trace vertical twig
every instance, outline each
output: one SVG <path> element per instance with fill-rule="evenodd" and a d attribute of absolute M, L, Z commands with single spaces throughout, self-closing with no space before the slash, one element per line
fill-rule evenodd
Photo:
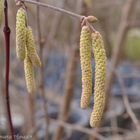
<path fill-rule="evenodd" d="M 121 88 L 122 94 L 123 99 L 125 107 L 127 111 L 127 112 L 131 118 L 136 127 L 137 130 L 140 131 L 140 125 L 138 120 L 136 116 L 133 111 L 129 102 L 128 96 L 126 94 L 125 86 L 120 74 L 119 74 L 116 70 L 115 73 L 117 77 Z"/>
<path fill-rule="evenodd" d="M 10 29 L 8 23 L 8 5 L 7 0 L 5 0 L 4 5 L 4 9 L 5 21 L 5 25 L 3 30 L 5 37 L 5 52 L 6 62 L 5 77 L 5 96 L 6 104 L 7 114 L 7 118 L 9 122 L 9 127 L 12 139 L 13 140 L 15 140 L 14 135 L 14 129 L 13 127 L 11 114 L 10 105 L 9 89 L 9 76 L 10 60 Z"/>
<path fill-rule="evenodd" d="M 107 56 L 108 57 L 110 58 L 111 57 L 112 49 L 112 43 L 110 38 L 110 34 L 109 27 L 107 21 L 108 20 L 103 17 L 102 16 L 100 20 L 99 18 L 100 23 L 99 21 L 102 31 L 103 31 L 103 35 L 105 43 Z"/>
<path fill-rule="evenodd" d="M 69 113 L 71 103 L 73 96 L 73 92 L 75 80 L 76 74 L 75 76 L 77 64 L 77 60 L 79 52 L 79 49 L 78 48 L 74 48 L 76 49 L 72 51 L 70 57 L 67 68 L 67 76 L 66 83 L 65 92 L 62 105 L 60 110 L 59 119 L 65 122 L 66 121 L 67 121 Z M 64 128 L 63 126 L 59 126 L 54 135 L 54 140 L 61 140 L 63 134 Z"/>
<path fill-rule="evenodd" d="M 30 119 L 31 123 L 30 121 L 31 125 L 31 129 L 32 129 L 36 128 L 36 124 L 35 113 L 35 109 L 34 98 L 33 94 L 34 95 L 33 93 L 28 93 L 29 102 L 30 106 L 30 108 L 31 114 L 30 112 L 31 116 L 31 121 Z M 33 138 L 35 140 L 37 140 L 37 135 L 35 132 Z"/>
<path fill-rule="evenodd" d="M 61 13 L 54 13 L 56 14 L 52 16 L 54 17 L 51 23 L 51 27 L 50 32 L 47 38 L 48 38 L 48 41 L 55 37 L 56 34 L 58 29 L 58 25 L 59 25 L 63 14 Z M 65 4 L 67 0 L 63 0 L 62 3 L 61 8 L 64 8 L 65 6 Z M 49 44 L 48 45 L 49 47 Z"/>
<path fill-rule="evenodd" d="M 70 56 L 69 54 L 69 58 L 67 66 L 67 72 L 66 76 L 67 75 L 66 79 L 64 95 L 63 102 L 60 108 L 59 120 L 66 122 L 68 118 L 69 114 L 69 112 L 71 104 L 73 97 L 73 93 L 75 82 L 76 74 L 77 62 L 79 55 L 79 47 L 78 43 L 76 43 L 76 45 L 74 49 L 72 50 Z M 55 134 L 54 135 L 53 140 L 60 140 L 62 139 L 63 131 L 64 133 L 64 128 L 63 126 L 59 126 L 57 129 Z M 79 24 L 80 23 L 76 23 L 73 30 L 74 33 L 77 29 L 79 33 L 80 28 L 78 28 Z M 74 41 L 78 42 L 79 38 L 79 34 L 77 37 L 77 34 L 74 38 L 72 35 L 72 41 Z M 79 7 L 81 12 L 81 0 L 79 5 L 79 2 L 77 2 L 78 5 L 77 6 L 79 10 Z"/>
<path fill-rule="evenodd" d="M 45 116 L 46 126 L 46 133 L 45 140 L 48 140 L 49 138 L 49 123 L 48 114 L 48 110 L 47 106 L 48 107 L 45 94 L 44 78 L 45 74 L 44 76 L 44 70 L 45 66 L 44 68 L 43 53 L 43 44 L 41 42 L 41 34 L 40 19 L 40 8 L 41 7 L 37 6 L 37 28 L 38 38 L 38 42 L 40 50 L 40 57 L 42 64 L 42 66 L 40 70 L 41 75 L 40 78 L 40 91 L 41 95 L 45 102 L 43 102 L 43 107 L 46 117 Z M 39 0 L 36 1 L 39 2 Z"/>
<path fill-rule="evenodd" d="M 131 14 L 135 5 L 136 1 L 137 0 L 128 0 L 126 4 L 124 6 L 122 15 L 121 20 L 121 21 L 118 31 L 116 42 L 116 46 L 113 53 L 112 59 L 112 63 L 111 68 L 112 68 L 109 76 L 107 80 L 106 88 L 106 92 L 107 98 L 105 99 L 107 99 L 106 104 L 106 108 L 107 110 L 108 103 L 110 102 L 108 102 L 110 95 L 111 88 L 113 81 L 114 77 L 114 73 L 117 66 L 119 62 L 122 50 L 123 50 L 123 47 L 126 37 L 129 27 L 128 29 L 128 22 Z"/>

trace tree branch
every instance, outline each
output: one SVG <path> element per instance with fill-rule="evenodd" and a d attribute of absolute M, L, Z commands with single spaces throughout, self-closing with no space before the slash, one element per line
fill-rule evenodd
<path fill-rule="evenodd" d="M 68 15 L 79 19 L 82 20 L 83 16 L 72 12 L 68 11 L 64 9 L 59 8 L 45 3 L 38 2 L 31 0 L 17 0 L 19 1 L 28 3 L 40 6 L 48 8 L 56 11 L 59 12 L 63 13 Z"/>
<path fill-rule="evenodd" d="M 134 113 L 129 102 L 128 97 L 127 97 L 125 88 L 124 83 L 122 79 L 120 74 L 116 71 L 115 72 L 115 73 L 117 77 L 122 91 L 122 95 L 125 107 L 126 107 L 127 112 L 131 118 L 136 127 L 139 132 L 140 130 L 140 126 L 139 122 Z"/>
<path fill-rule="evenodd" d="M 9 122 L 9 127 L 12 138 L 12 140 L 15 140 L 14 135 L 14 129 L 13 127 L 11 114 L 9 94 L 9 71 L 10 67 L 9 69 L 10 65 L 10 29 L 8 23 L 8 5 L 7 0 L 5 0 L 4 5 L 4 9 L 5 21 L 5 25 L 3 30 L 5 37 L 5 50 L 6 48 L 5 52 L 6 62 L 5 77 L 5 96 L 6 104 L 7 114 L 7 118 Z"/>
<path fill-rule="evenodd" d="M 106 99 L 107 99 L 106 104 L 106 108 L 107 110 L 108 103 L 110 102 L 108 102 L 111 92 L 110 94 L 112 84 L 114 79 L 115 70 L 118 64 L 120 59 L 121 53 L 123 51 L 123 47 L 126 37 L 127 33 L 129 29 L 128 27 L 128 23 L 130 16 L 133 11 L 136 1 L 137 0 L 127 0 L 127 2 L 124 6 L 122 15 L 121 19 L 121 23 L 120 23 L 117 35 L 116 44 L 116 46 L 114 50 L 112 58 L 111 71 L 109 76 L 107 80 L 106 89 L 106 95 L 107 95 Z"/>
<path fill-rule="evenodd" d="M 48 140 L 49 138 L 49 126 L 48 111 L 48 106 L 46 97 L 45 92 L 45 84 L 44 86 L 45 78 L 44 80 L 45 75 L 44 70 L 45 66 L 43 60 L 43 49 L 44 47 L 41 42 L 41 35 L 42 37 L 41 33 L 41 29 L 40 18 L 40 8 L 41 7 L 37 6 L 36 16 L 37 22 L 36 20 L 37 24 L 37 30 L 38 42 L 39 48 L 40 58 L 42 63 L 42 67 L 40 69 L 40 93 L 42 97 L 44 100 L 43 105 L 43 109 L 46 116 L 45 118 L 46 128 L 45 140 Z M 39 0 L 36 1 L 39 2 Z"/>

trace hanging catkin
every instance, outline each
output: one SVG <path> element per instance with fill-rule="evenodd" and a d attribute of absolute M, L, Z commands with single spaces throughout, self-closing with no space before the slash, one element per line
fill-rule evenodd
<path fill-rule="evenodd" d="M 24 62 L 24 67 L 25 77 L 27 89 L 29 93 L 33 93 L 35 89 L 35 86 L 34 73 L 32 64 L 28 55 L 28 52 L 26 52 L 26 56 Z"/>
<path fill-rule="evenodd" d="M 3 19 L 3 14 L 4 4 L 3 0 L 0 0 L 0 27 Z"/>
<path fill-rule="evenodd" d="M 25 55 L 26 39 L 26 13 L 24 9 L 22 8 L 20 8 L 17 13 L 16 22 L 16 49 L 17 57 L 21 60 L 23 61 L 25 59 Z"/>
<path fill-rule="evenodd" d="M 27 42 L 26 43 L 28 44 L 26 44 L 29 57 L 31 61 L 34 66 L 41 66 L 41 61 L 38 55 L 35 47 L 35 43 L 32 30 L 31 27 L 28 27 L 26 31 L 27 38 Z"/>
<path fill-rule="evenodd" d="M 106 69 L 106 56 L 104 47 L 102 38 L 99 32 L 96 32 L 92 34 L 92 45 L 94 54 L 95 62 L 95 78 L 94 95 L 94 103 L 93 112 L 91 114 L 90 123 L 91 127 L 97 127 L 99 126 L 103 115 L 105 104 L 105 85 Z"/>
<path fill-rule="evenodd" d="M 81 104 L 81 108 L 85 109 L 86 108 L 88 107 L 90 102 L 90 98 L 92 94 L 92 74 L 91 57 L 91 34 L 90 30 L 88 26 L 83 26 L 81 31 L 80 42 L 80 56 L 81 62 L 82 78 L 82 87 Z"/>

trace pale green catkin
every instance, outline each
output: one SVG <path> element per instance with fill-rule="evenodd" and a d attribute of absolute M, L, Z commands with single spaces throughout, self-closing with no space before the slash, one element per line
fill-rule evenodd
<path fill-rule="evenodd" d="M 94 54 L 95 62 L 95 77 L 94 94 L 94 105 L 92 113 L 91 112 L 90 123 L 91 127 L 99 127 L 100 124 L 102 119 L 105 105 L 105 87 L 106 71 L 106 55 L 103 43 L 103 40 L 99 32 L 96 32 L 92 34 L 92 45 Z"/>
<path fill-rule="evenodd" d="M 4 1 L 2 0 L 0 0 L 0 26 L 1 26 L 3 18 L 4 5 Z"/>
<path fill-rule="evenodd" d="M 22 8 L 20 8 L 17 13 L 16 20 L 16 49 L 17 57 L 21 60 L 23 61 L 25 59 L 25 55 L 26 39 L 26 13 L 24 9 Z"/>
<path fill-rule="evenodd" d="M 40 68 L 41 64 L 41 61 L 38 55 L 36 50 L 35 43 L 32 30 L 31 27 L 27 27 L 26 32 L 27 37 L 25 38 L 27 38 L 26 43 L 26 45 L 29 57 L 31 61 L 34 66 L 39 66 Z"/>
<path fill-rule="evenodd" d="M 29 93 L 33 93 L 35 90 L 35 86 L 34 73 L 32 63 L 28 55 L 28 52 L 26 52 L 26 56 L 24 62 L 24 66 L 25 78 L 26 82 L 27 90 Z"/>
<path fill-rule="evenodd" d="M 84 109 L 88 107 L 90 102 L 90 100 L 92 93 L 92 73 L 91 56 L 91 34 L 90 30 L 88 26 L 83 26 L 81 31 L 80 42 L 80 58 L 81 62 L 82 78 L 82 87 L 81 104 L 81 108 Z"/>

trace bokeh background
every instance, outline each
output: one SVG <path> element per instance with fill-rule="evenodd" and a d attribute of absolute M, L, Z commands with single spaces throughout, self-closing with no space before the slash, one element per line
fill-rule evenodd
<path fill-rule="evenodd" d="M 93 106 L 93 98 L 91 101 L 90 107 L 85 110 L 80 109 L 81 83 L 81 73 L 79 57 L 79 39 L 81 27 L 78 19 L 53 10 L 26 3 L 28 16 L 28 23 L 33 29 L 37 49 L 43 63 L 43 67 L 35 69 L 36 87 L 36 91 L 33 95 L 29 95 L 27 92 L 24 76 L 24 72 L 23 63 L 16 58 L 15 43 L 15 28 L 17 7 L 14 0 L 9 0 L 9 24 L 11 31 L 11 35 L 10 72 L 10 99 L 15 135 L 23 137 L 18 139 L 47 140 L 140 140 L 140 126 L 139 122 L 140 114 L 140 0 L 86 0 L 41 0 L 39 1 L 74 12 L 81 15 L 93 15 L 98 18 L 98 22 L 93 25 L 102 34 L 108 59 L 107 62 L 107 71 L 106 92 L 108 99 L 108 105 L 104 115 L 101 127 L 96 130 L 89 127 L 89 119 Z M 4 94 L 5 54 L 3 28 L 4 24 L 1 25 L 0 32 L 0 133 L 1 139 L 8 134 L 8 123 L 6 119 L 6 113 L 4 105 Z M 95 65 L 93 57 L 92 62 L 93 70 Z"/>

